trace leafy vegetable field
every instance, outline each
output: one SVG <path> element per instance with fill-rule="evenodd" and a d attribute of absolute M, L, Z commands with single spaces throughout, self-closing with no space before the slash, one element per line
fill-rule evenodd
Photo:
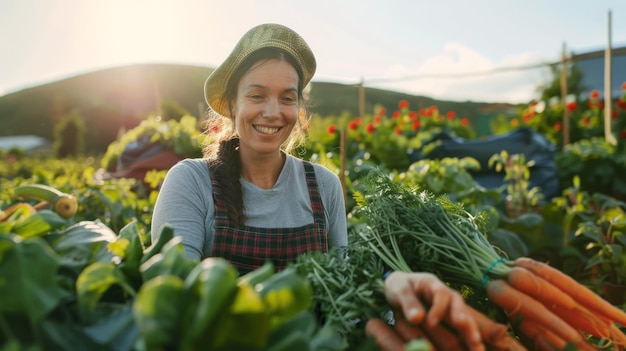
<path fill-rule="evenodd" d="M 542 342 L 555 349 L 624 348 L 626 341 L 622 327 L 626 321 L 624 310 L 601 299 L 599 295 L 555 269 L 530 258 L 512 258 L 485 239 L 490 217 L 484 212 L 474 212 L 444 196 L 394 181 L 388 174 L 374 170 L 362 178 L 355 194 L 356 206 L 350 217 L 350 246 L 324 254 L 308 253 L 279 273 L 269 264 L 240 278 L 230 263 L 215 257 L 198 262 L 185 257 L 180 240 L 171 228 L 164 228 L 158 242 L 150 242 L 148 219 L 156 190 L 129 179 L 96 179 L 87 166 L 82 173 L 62 176 L 63 170 L 48 178 L 36 170 L 30 178 L 3 179 L 0 218 L 0 342 L 5 350 L 205 350 L 327 350 L 378 349 L 373 340 L 365 335 L 364 323 L 370 318 L 381 318 L 391 324 L 390 309 L 383 296 L 382 273 L 387 270 L 432 272 L 461 292 L 473 309 L 489 350 L 539 349 Z M 443 350 L 464 348 L 454 330 L 444 330 L 424 328 L 421 347 Z M 74 188 L 70 185 L 78 181 L 87 174 L 92 180 Z M 119 196 L 127 192 L 135 197 Z"/>

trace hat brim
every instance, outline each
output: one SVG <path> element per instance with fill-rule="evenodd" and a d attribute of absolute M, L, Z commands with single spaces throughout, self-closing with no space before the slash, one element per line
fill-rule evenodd
<path fill-rule="evenodd" d="M 224 62 L 211 73 L 205 82 L 204 89 L 205 98 L 209 108 L 223 116 L 230 117 L 229 107 L 224 95 L 229 81 L 238 68 L 251 54 L 260 49 L 267 48 L 275 48 L 283 51 L 292 57 L 299 64 L 303 74 L 302 86 L 306 86 L 315 74 L 316 64 L 315 58 L 310 48 L 300 35 L 289 28 L 278 24 L 262 24 L 251 29 L 241 38 Z"/>

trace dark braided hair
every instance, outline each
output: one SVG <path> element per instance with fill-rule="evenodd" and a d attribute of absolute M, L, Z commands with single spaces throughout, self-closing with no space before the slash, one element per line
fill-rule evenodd
<path fill-rule="evenodd" d="M 238 225 L 243 223 L 243 200 L 241 186 L 239 180 L 241 172 L 241 164 L 238 150 L 239 142 L 239 138 L 235 137 L 230 139 L 222 140 L 218 149 L 218 153 L 216 158 L 210 159 L 208 161 L 209 168 L 219 183 L 226 203 L 228 216 Z"/>

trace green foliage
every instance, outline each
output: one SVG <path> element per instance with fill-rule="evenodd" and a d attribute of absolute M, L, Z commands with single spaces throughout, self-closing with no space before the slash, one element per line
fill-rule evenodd
<path fill-rule="evenodd" d="M 161 107 L 161 116 L 163 120 L 173 120 L 180 121 L 183 116 L 190 115 L 190 113 L 174 101 L 167 100 L 162 102 Z"/>
<path fill-rule="evenodd" d="M 592 256 L 587 262 L 586 269 L 591 269 L 597 266 L 601 273 L 600 280 L 620 285 L 626 283 L 626 212 L 626 203 L 609 198 L 596 198 L 599 206 L 599 212 L 587 221 L 580 224 L 576 234 L 578 236 L 584 236 L 588 241 L 585 248 Z"/>
<path fill-rule="evenodd" d="M 555 161 L 559 170 L 559 180 L 562 187 L 565 188 L 571 185 L 571 181 L 574 176 L 579 176 L 582 187 L 592 193 L 601 193 L 616 196 L 623 196 L 626 192 L 626 183 L 623 179 L 622 175 L 626 172 L 626 156 L 623 151 L 623 146 L 616 146 L 607 141 L 603 138 L 597 137 L 585 139 L 565 146 L 561 153 L 556 154 Z"/>
<path fill-rule="evenodd" d="M 79 110 L 75 110 L 63 117 L 54 127 L 54 142 L 53 146 L 55 154 L 58 158 L 64 158 L 81 156 L 84 151 L 85 136 L 86 128 L 84 120 L 78 111 Z"/>
<path fill-rule="evenodd" d="M 505 183 L 506 202 L 506 212 L 509 217 L 515 218 L 525 213 L 531 212 L 539 206 L 543 196 L 540 192 L 539 188 L 530 186 L 530 168 L 534 165 L 534 161 L 526 161 L 524 154 L 516 154 L 510 155 L 504 150 L 499 153 L 492 156 L 489 160 L 488 164 L 498 172 L 504 171 L 505 174 L 503 179 Z"/>

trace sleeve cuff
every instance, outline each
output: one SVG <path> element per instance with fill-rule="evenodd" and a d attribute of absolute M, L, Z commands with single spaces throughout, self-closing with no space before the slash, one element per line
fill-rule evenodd
<path fill-rule="evenodd" d="M 387 279 L 390 274 L 394 272 L 393 270 L 389 270 L 385 272 L 384 272 L 382 276 L 383 281 Z"/>

